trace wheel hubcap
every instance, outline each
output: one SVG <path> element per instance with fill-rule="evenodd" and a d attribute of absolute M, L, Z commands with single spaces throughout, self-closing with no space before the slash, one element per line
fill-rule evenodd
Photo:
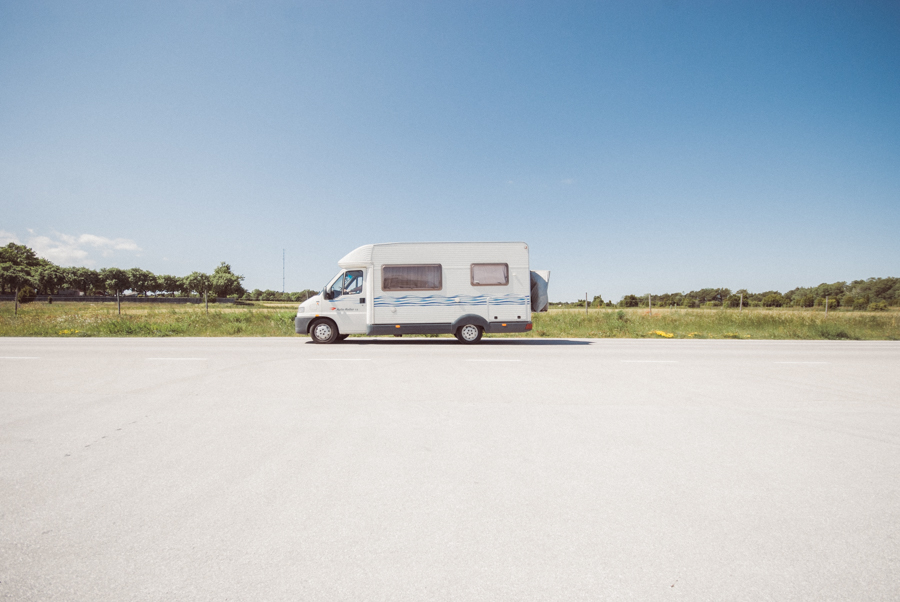
<path fill-rule="evenodd" d="M 314 328 L 314 333 L 317 339 L 322 340 L 326 340 L 331 337 L 332 329 L 326 324 L 319 324 Z"/>
<path fill-rule="evenodd" d="M 471 325 L 467 325 L 462 328 L 461 333 L 462 338 L 467 341 L 474 341 L 478 335 L 478 331 L 477 327 Z"/>

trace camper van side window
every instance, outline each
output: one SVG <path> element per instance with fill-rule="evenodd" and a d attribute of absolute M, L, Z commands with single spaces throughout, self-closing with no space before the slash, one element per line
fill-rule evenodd
<path fill-rule="evenodd" d="M 440 264 L 434 265 L 382 265 L 382 290 L 386 291 L 431 290 L 442 290 L 442 269 Z"/>
<path fill-rule="evenodd" d="M 508 264 L 493 263 L 495 264 L 471 264 L 471 282 L 472 286 L 496 286 L 509 284 L 509 271 Z"/>

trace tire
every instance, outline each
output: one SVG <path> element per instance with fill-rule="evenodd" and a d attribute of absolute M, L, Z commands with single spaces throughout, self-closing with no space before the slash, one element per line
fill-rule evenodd
<path fill-rule="evenodd" d="M 331 320 L 324 319 L 320 319 L 313 322 L 310 327 L 309 332 L 311 339 L 316 343 L 325 344 L 329 344 L 337 341 L 340 335 L 336 326 Z"/>
<path fill-rule="evenodd" d="M 466 324 L 457 329 L 456 336 L 459 341 L 465 344 L 471 344 L 479 342 L 482 338 L 483 333 L 483 329 L 479 326 L 471 324 Z"/>

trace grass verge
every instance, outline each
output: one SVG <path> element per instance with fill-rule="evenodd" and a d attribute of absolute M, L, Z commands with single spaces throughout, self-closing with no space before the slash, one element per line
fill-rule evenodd
<path fill-rule="evenodd" d="M 845 340 L 900 340 L 900 312 L 830 312 L 827 317 L 819 310 L 755 309 L 749 310 L 666 309 L 654 310 L 652 317 L 646 309 L 593 309 L 586 313 L 582 310 L 562 309 L 534 315 L 534 329 L 528 333 L 486 336 L 590 338 L 623 338 Z M 13 303 L 0 303 L 0 336 L 106 337 L 223 336 L 295 336 L 293 322 L 295 309 L 293 305 L 255 303 L 251 305 L 234 307 L 212 306 L 208 314 L 203 306 L 187 305 L 125 304 L 119 316 L 115 304 L 99 303 L 32 303 L 20 307 L 18 318 L 13 316 Z"/>
<path fill-rule="evenodd" d="M 740 311 L 729 309 L 670 309 L 654 310 L 652 315 L 645 309 L 598 309 L 588 311 L 571 309 L 551 311 L 537 316 L 530 336 L 546 337 L 598 338 L 758 339 L 813 340 L 900 340 L 899 312 L 830 312 L 827 317 L 821 311 L 807 310 L 758 309 Z"/>
<path fill-rule="evenodd" d="M 202 305 L 166 305 L 131 303 L 122 307 L 122 315 L 118 314 L 115 304 L 103 303 L 94 304 L 82 303 L 32 303 L 20 307 L 18 317 L 14 317 L 12 303 L 0 303 L 0 336 L 118 337 L 215 336 L 295 336 L 293 325 L 296 308 L 268 307 L 263 304 L 234 307 L 211 307 L 208 314 Z"/>

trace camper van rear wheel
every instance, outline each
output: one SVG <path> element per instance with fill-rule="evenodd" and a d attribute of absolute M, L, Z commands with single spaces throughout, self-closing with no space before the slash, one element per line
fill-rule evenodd
<path fill-rule="evenodd" d="M 338 339 L 339 334 L 337 329 L 333 323 L 329 320 L 317 320 L 311 325 L 309 333 L 312 339 L 315 343 L 332 343 Z"/>
<path fill-rule="evenodd" d="M 457 332 L 457 337 L 460 342 L 467 343 L 474 343 L 478 341 L 482 338 L 483 331 L 479 326 L 471 324 L 466 324 L 459 328 Z"/>

